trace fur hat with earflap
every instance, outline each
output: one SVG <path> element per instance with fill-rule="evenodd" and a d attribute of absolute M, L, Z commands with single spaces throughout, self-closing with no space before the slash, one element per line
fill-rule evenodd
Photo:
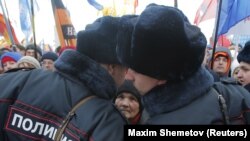
<path fill-rule="evenodd" d="M 119 26 L 118 27 L 119 29 L 117 35 L 117 43 L 116 50 L 117 56 L 120 62 L 125 66 L 129 66 L 131 49 L 131 37 L 133 32 L 134 26 L 138 18 L 138 15 L 126 15 L 122 16 L 119 22 L 120 22 Z"/>
<path fill-rule="evenodd" d="M 249 64 L 250 64 L 250 41 L 248 41 L 245 45 L 244 47 L 239 53 L 237 57 L 238 62 L 240 63 L 241 62 L 245 62 Z"/>
<path fill-rule="evenodd" d="M 117 41 L 116 39 L 117 29 L 119 22 L 119 17 L 104 16 L 104 17 L 99 18 L 91 24 L 87 25 L 84 31 L 80 31 L 77 35 L 77 44 L 76 51 L 77 51 L 83 54 L 100 63 L 107 64 L 120 64 L 117 57 L 116 52 L 116 45 Z"/>
<path fill-rule="evenodd" d="M 198 27 L 191 24 L 188 20 L 186 16 L 181 11 L 176 8 L 172 7 L 158 5 L 154 4 L 150 4 L 141 14 L 136 21 L 132 34 L 131 45 L 130 57 L 130 61 L 128 66 L 137 72 L 162 80 L 166 80 L 170 83 L 171 82 L 178 82 L 188 78 L 192 76 L 201 66 L 205 53 L 207 43 L 206 39 L 204 35 Z"/>

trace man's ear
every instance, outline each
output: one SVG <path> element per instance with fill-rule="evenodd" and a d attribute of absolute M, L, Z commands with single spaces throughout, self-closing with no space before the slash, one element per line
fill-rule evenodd
<path fill-rule="evenodd" d="M 115 65 L 113 64 L 101 64 L 101 66 L 105 68 L 109 73 L 111 76 L 114 72 Z"/>
<path fill-rule="evenodd" d="M 107 64 L 107 69 L 108 71 L 112 76 L 115 72 L 115 65 L 113 64 Z"/>

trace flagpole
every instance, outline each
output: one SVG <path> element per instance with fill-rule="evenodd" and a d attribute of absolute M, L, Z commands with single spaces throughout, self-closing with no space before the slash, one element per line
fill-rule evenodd
<path fill-rule="evenodd" d="M 4 19 L 6 23 L 8 34 L 10 38 L 12 45 L 15 45 L 15 42 L 14 41 L 12 32 L 9 19 L 8 17 L 7 6 L 6 8 L 6 12 L 5 10 L 2 3 L 2 0 L 0 0 L 0 5 L 2 9 L 3 13 Z M 13 51 L 15 51 L 15 48 L 13 48 Z M 6 7 L 6 2 L 5 5 Z"/>
<path fill-rule="evenodd" d="M 31 20 L 30 18 L 32 25 L 32 27 L 33 31 L 32 29 L 33 33 L 33 38 L 35 49 L 35 58 L 38 59 L 39 59 L 37 55 L 37 49 L 36 42 L 35 27 L 34 11 L 34 2 L 35 1 L 31 0 L 31 18 L 30 16 Z"/>
<path fill-rule="evenodd" d="M 177 8 L 178 8 L 178 0 L 174 0 L 174 7 Z"/>
<path fill-rule="evenodd" d="M 220 19 L 221 9 L 222 4 L 222 0 L 219 0 L 219 4 L 218 8 L 217 12 L 218 10 L 217 14 L 216 25 L 214 37 L 213 49 L 212 53 L 211 64 L 211 68 L 213 71 L 213 67 L 214 57 L 215 51 L 217 42 L 218 38 L 217 40 L 218 37 L 217 37 L 219 25 L 220 23 L 219 24 Z"/>

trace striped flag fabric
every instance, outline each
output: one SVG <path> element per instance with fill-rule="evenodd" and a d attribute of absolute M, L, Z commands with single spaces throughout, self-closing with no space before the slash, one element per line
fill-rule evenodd
<path fill-rule="evenodd" d="M 198 24 L 204 21 L 207 20 L 214 18 L 215 18 L 217 9 L 217 0 L 204 0 L 197 11 L 196 14 L 194 21 L 195 26 L 196 25 L 200 25 Z"/>
<path fill-rule="evenodd" d="M 62 47 L 69 46 L 76 46 L 76 32 L 74 27 L 71 21 L 69 12 L 64 5 L 62 1 L 63 0 L 51 0 L 52 6 L 53 9 L 56 26 L 57 31 L 60 43 Z"/>
<path fill-rule="evenodd" d="M 9 33 L 8 32 L 5 20 L 3 15 L 1 13 L 0 15 L 0 35 L 2 35 L 6 41 L 8 45 L 11 45 L 12 44 Z M 14 31 L 13 27 L 11 25 L 11 30 L 15 44 L 19 44 L 19 42 Z"/>

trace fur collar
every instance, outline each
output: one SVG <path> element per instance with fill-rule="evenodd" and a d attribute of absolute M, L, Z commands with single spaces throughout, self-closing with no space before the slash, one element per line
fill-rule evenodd
<path fill-rule="evenodd" d="M 148 93 L 142 97 L 143 103 L 146 110 L 149 114 L 151 116 L 172 111 L 188 104 L 198 97 L 205 94 L 208 89 L 213 85 L 213 78 L 209 72 L 204 68 L 202 66 L 195 74 L 195 75 L 185 81 L 180 82 L 176 84 L 168 84 L 154 88 Z"/>
<path fill-rule="evenodd" d="M 76 51 L 72 50 L 65 50 L 57 60 L 55 63 L 55 68 L 60 72 L 65 73 L 65 74 L 78 80 L 82 83 L 94 93 L 98 96 L 107 99 L 111 99 L 115 96 L 116 88 L 115 83 L 113 79 L 107 71 L 96 62 L 88 57 Z"/>

